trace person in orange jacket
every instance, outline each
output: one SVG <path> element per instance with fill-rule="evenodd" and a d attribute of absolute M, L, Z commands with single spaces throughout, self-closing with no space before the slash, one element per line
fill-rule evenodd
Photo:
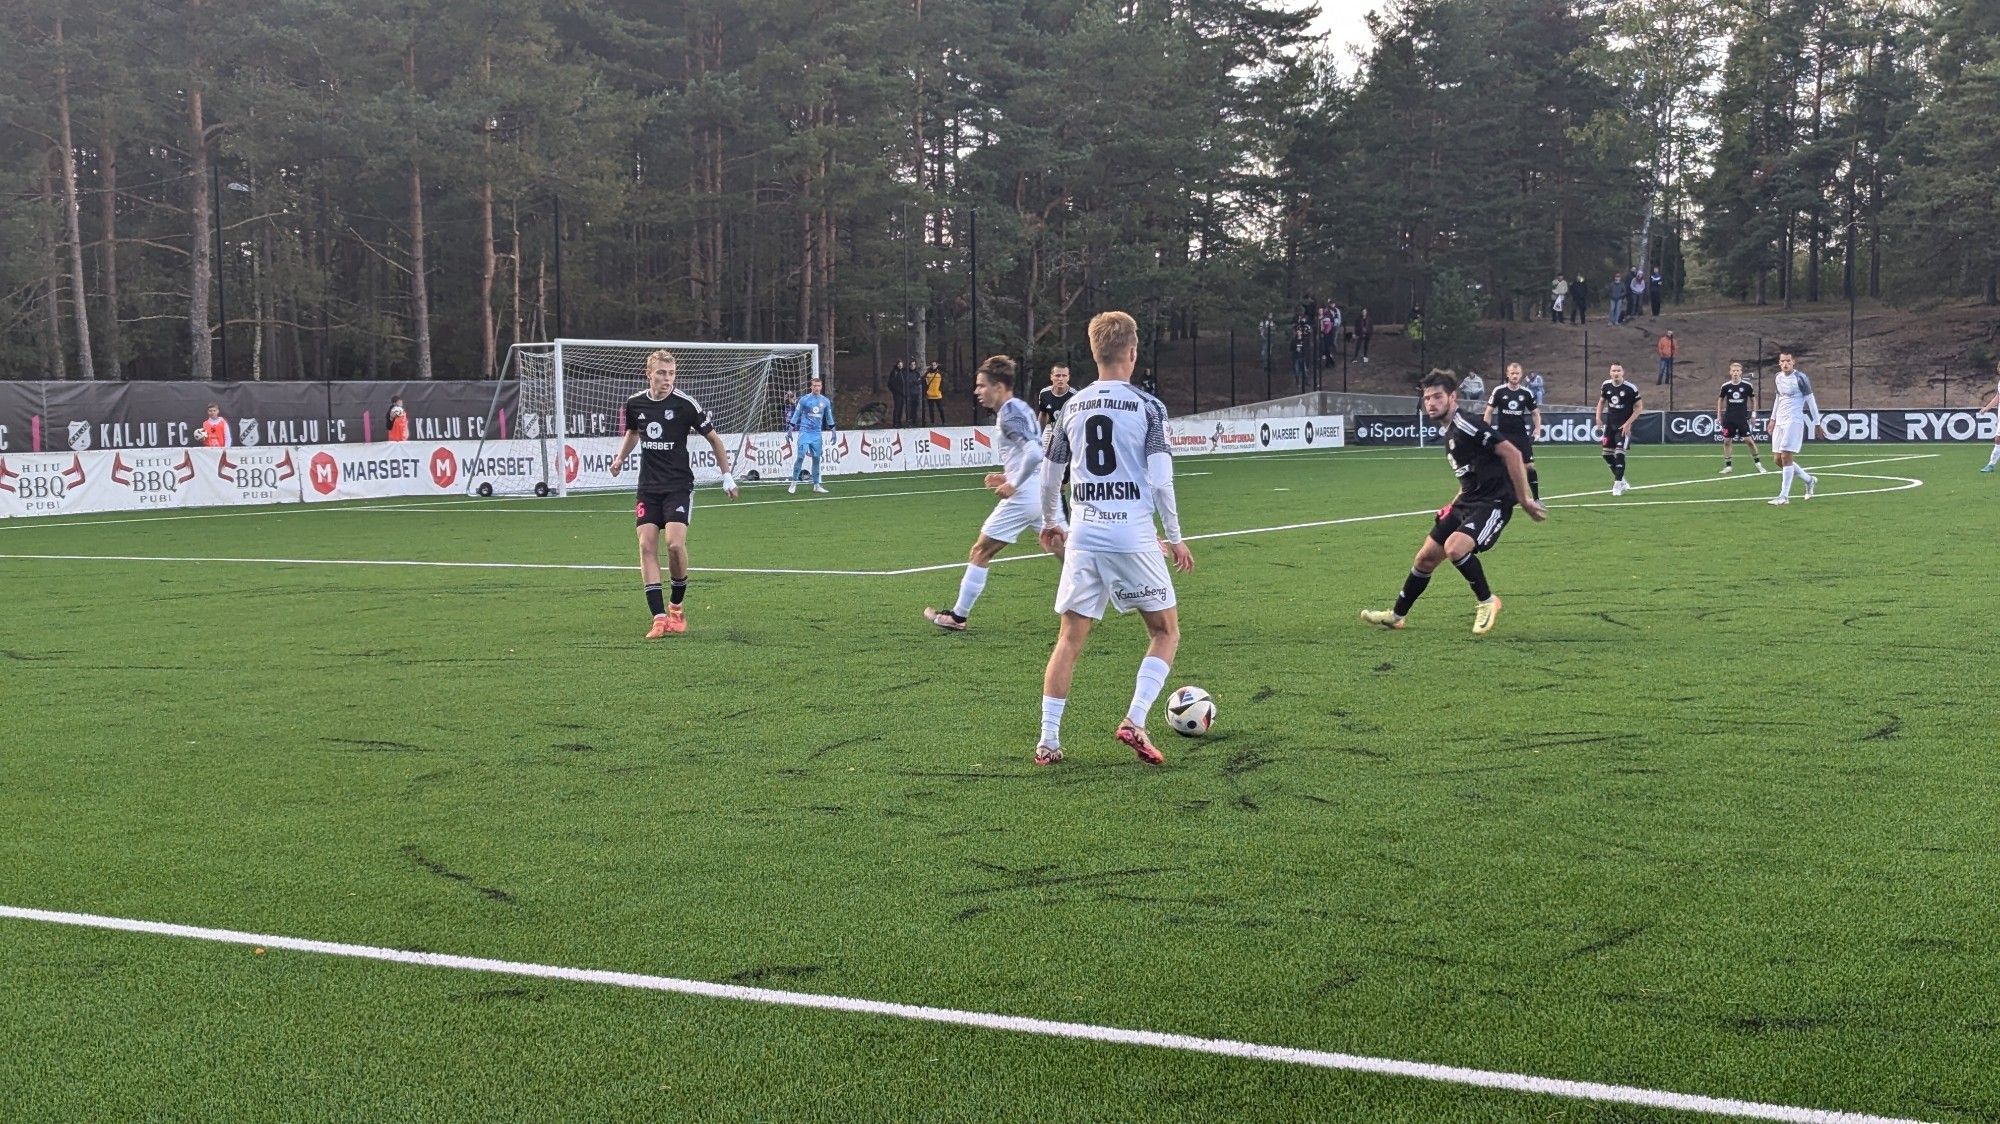
<path fill-rule="evenodd" d="M 213 402 L 207 405 L 207 415 L 199 424 L 201 443 L 206 448 L 225 448 L 231 445 L 231 435 L 227 421 L 220 414 L 219 406 Z"/>
<path fill-rule="evenodd" d="M 1658 375 L 1656 385 L 1666 385 L 1672 382 L 1674 361 L 1677 355 L 1677 343 L 1673 332 L 1669 331 L 1662 334 L 1657 341 L 1656 348 L 1658 359 Z"/>
<path fill-rule="evenodd" d="M 401 396 L 397 395 L 392 397 L 387 417 L 388 421 L 387 441 L 395 442 L 407 441 L 409 437 L 409 418 Z"/>

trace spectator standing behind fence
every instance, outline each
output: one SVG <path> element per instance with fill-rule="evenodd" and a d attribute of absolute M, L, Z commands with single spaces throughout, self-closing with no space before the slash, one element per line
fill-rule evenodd
<path fill-rule="evenodd" d="M 1301 394 L 1307 390 L 1308 370 L 1308 357 L 1310 349 L 1310 340 L 1305 323 L 1301 321 L 1293 325 L 1291 346 L 1293 372 L 1298 390 Z"/>
<path fill-rule="evenodd" d="M 1588 285 L 1584 276 L 1579 274 L 1567 293 L 1571 308 L 1572 323 L 1587 324 L 1587 312 L 1589 304 Z"/>
<path fill-rule="evenodd" d="M 904 424 L 904 399 L 903 395 L 904 367 L 903 362 L 899 360 L 894 363 L 888 376 L 887 385 L 891 398 L 892 411 L 891 424 L 892 428 L 902 428 Z"/>
<path fill-rule="evenodd" d="M 920 424 L 924 380 L 916 359 L 913 357 L 906 361 L 904 387 L 904 408 L 905 424 L 912 427 Z"/>
<path fill-rule="evenodd" d="M 215 403 L 211 403 L 206 406 L 207 416 L 198 423 L 201 437 L 201 444 L 208 448 L 225 448 L 232 444 L 231 435 L 228 423 L 220 414 L 219 406 Z"/>
<path fill-rule="evenodd" d="M 1268 372 L 1271 368 L 1273 353 L 1273 345 L 1276 325 L 1273 317 L 1268 312 L 1259 323 L 1260 355 L 1263 368 Z"/>
<path fill-rule="evenodd" d="M 1662 310 L 1663 298 L 1663 276 L 1659 267 L 1655 266 L 1651 271 L 1648 288 L 1650 299 L 1651 315 L 1655 317 L 1659 316 Z"/>
<path fill-rule="evenodd" d="M 1461 395 L 1469 401 L 1478 401 L 1484 397 L 1486 389 L 1483 379 L 1474 372 L 1469 371 L 1460 384 L 1459 389 Z"/>
<path fill-rule="evenodd" d="M 1642 270 L 1634 270 L 1631 277 L 1631 300 L 1628 312 L 1628 319 L 1636 319 L 1647 301 L 1648 285 L 1648 275 Z"/>
<path fill-rule="evenodd" d="M 1569 282 L 1563 277 L 1559 275 L 1554 278 L 1551 286 L 1550 309 L 1552 322 L 1563 323 L 1565 307 L 1569 290 Z"/>
<path fill-rule="evenodd" d="M 1611 303 L 1608 320 L 1611 325 L 1621 324 L 1630 296 L 1630 291 L 1628 275 L 1622 273 L 1614 275 L 1611 292 Z"/>
<path fill-rule="evenodd" d="M 1677 343 L 1673 332 L 1669 331 L 1660 336 L 1656 344 L 1656 350 L 1658 358 L 1658 375 L 1656 385 L 1667 385 L 1673 381 L 1674 363 L 1677 356 Z"/>
<path fill-rule="evenodd" d="M 925 402 L 925 422 L 945 423 L 943 407 L 943 376 L 940 366 L 934 360 L 922 375 L 923 394 Z"/>
<path fill-rule="evenodd" d="M 409 417 L 401 396 L 392 396 L 387 418 L 387 440 L 393 442 L 407 441 L 409 436 Z"/>
<path fill-rule="evenodd" d="M 1355 327 L 1355 357 L 1363 364 L 1369 363 L 1369 352 L 1374 328 L 1370 310 L 1364 307 L 1359 312 Z"/>
<path fill-rule="evenodd" d="M 1529 374 L 1525 382 L 1527 389 L 1533 394 L 1537 411 L 1544 400 L 1546 387 L 1543 374 L 1537 371 Z"/>

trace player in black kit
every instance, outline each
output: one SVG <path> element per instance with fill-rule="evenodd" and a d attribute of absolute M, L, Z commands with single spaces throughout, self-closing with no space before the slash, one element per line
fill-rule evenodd
<path fill-rule="evenodd" d="M 1436 371 L 1422 381 L 1424 413 L 1434 422 L 1446 422 L 1445 443 L 1449 461 L 1461 485 L 1452 502 L 1439 512 L 1435 525 L 1420 548 L 1392 610 L 1363 610 L 1361 620 L 1388 629 L 1403 629 L 1408 612 L 1426 588 L 1436 567 L 1448 558 L 1464 576 L 1478 602 L 1473 628 L 1475 635 L 1491 631 L 1502 605 L 1489 587 L 1478 554 L 1495 546 L 1516 504 L 1516 497 L 1529 489 L 1522 453 L 1497 430 L 1458 413 L 1456 377 Z M 1537 522 L 1546 519 L 1546 510 L 1537 499 L 1520 500 L 1520 506 Z"/>
<path fill-rule="evenodd" d="M 1506 384 L 1492 393 L 1485 411 L 1484 421 L 1498 430 L 1502 436 L 1514 444 L 1522 455 L 1532 498 L 1539 500 L 1539 481 L 1533 455 L 1533 438 L 1541 423 L 1539 405 L 1533 393 L 1522 385 L 1524 374 L 1521 363 L 1510 363 L 1506 370 Z"/>
<path fill-rule="evenodd" d="M 651 352 L 646 361 L 647 389 L 629 398 L 624 407 L 625 436 L 609 469 L 615 478 L 636 444 L 641 449 L 636 512 L 641 570 L 653 623 L 647 639 L 686 631 L 683 602 L 689 575 L 686 536 L 693 503 L 694 477 L 687 444 L 691 433 L 704 436 L 712 448 L 724 492 L 734 499 L 738 493 L 725 447 L 708 414 L 690 395 L 674 390 L 676 359 L 669 350 Z M 663 604 L 659 544 L 665 537 L 671 582 L 671 606 Z"/>
<path fill-rule="evenodd" d="M 1624 368 L 1619 363 L 1609 366 L 1609 377 L 1602 385 L 1596 412 L 1596 424 L 1603 428 L 1603 458 L 1613 473 L 1612 495 L 1624 495 L 1629 486 L 1626 480 L 1626 460 L 1634 422 L 1643 409 L 1643 399 L 1637 386 L 1626 381 Z"/>
<path fill-rule="evenodd" d="M 1059 423 L 1062 411 L 1078 392 L 1070 387 L 1071 371 L 1065 363 L 1051 366 L 1049 373 L 1051 385 L 1040 393 L 1037 399 L 1036 408 L 1042 427 L 1045 447 L 1053 432 L 1053 427 Z M 1070 467 L 1065 464 L 1061 495 L 1061 505 L 1066 520 L 1070 511 Z"/>
<path fill-rule="evenodd" d="M 1071 372 L 1069 366 L 1059 364 L 1050 368 L 1049 375 L 1052 384 L 1039 393 L 1036 406 L 1040 421 L 1045 431 L 1058 420 L 1062 411 L 1077 392 L 1070 387 Z"/>
<path fill-rule="evenodd" d="M 1730 365 L 1730 378 L 1718 387 L 1717 420 L 1725 448 L 1725 458 L 1721 474 L 1730 474 L 1733 470 L 1733 442 L 1740 438 L 1750 447 L 1758 473 L 1767 472 L 1752 434 L 1752 421 L 1757 405 L 1756 385 L 1743 378 L 1743 365 L 1737 362 Z"/>

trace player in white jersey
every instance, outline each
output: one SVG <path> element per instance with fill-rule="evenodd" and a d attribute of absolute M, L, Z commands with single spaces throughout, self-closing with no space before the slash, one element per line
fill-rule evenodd
<path fill-rule="evenodd" d="M 1124 612 L 1139 611 L 1150 639 L 1126 714 L 1115 735 L 1145 763 L 1159 765 L 1164 759 L 1145 731 L 1147 717 L 1168 676 L 1179 639 L 1175 592 L 1163 554 L 1183 573 L 1192 569 L 1195 559 L 1181 537 L 1164 405 L 1130 383 L 1137 358 L 1137 326 L 1131 315 L 1105 311 L 1092 319 L 1088 330 L 1099 379 L 1069 402 L 1050 441 L 1042 476 L 1042 546 L 1064 559 L 1055 605 L 1062 627 L 1045 673 L 1040 739 L 1034 757 L 1039 766 L 1062 760 L 1060 728 L 1076 664 L 1092 628 L 1109 604 Z M 1072 527 L 1066 525 L 1059 506 L 1064 467 L 1073 467 L 1070 495 Z"/>
<path fill-rule="evenodd" d="M 1994 412 L 1996 416 L 1996 422 L 1994 443 L 1987 465 L 1980 470 L 1983 473 L 1993 473 L 2000 464 L 2000 387 L 1996 387 L 1996 392 L 1986 405 L 1982 407 L 1979 413 Z M 2000 362 L 1996 362 L 1996 375 L 2000 375 Z"/>
<path fill-rule="evenodd" d="M 981 528 L 971 548 L 955 605 L 949 609 L 925 608 L 924 617 L 942 630 L 964 631 L 969 614 L 985 586 L 992 561 L 1026 529 L 1043 529 L 1039 471 L 1044 456 L 1035 412 L 1013 392 L 1018 370 L 1015 361 L 1004 355 L 995 355 L 982 363 L 975 375 L 975 396 L 982 407 L 994 411 L 1002 471 L 987 474 L 983 483 L 1001 498 Z"/>
<path fill-rule="evenodd" d="M 1794 477 L 1804 481 L 1804 499 L 1813 498 L 1817 479 L 1796 463 L 1796 455 L 1802 448 L 1808 420 L 1811 424 L 1816 439 L 1822 437 L 1820 412 L 1809 376 L 1796 369 L 1794 357 L 1791 352 L 1779 352 L 1778 371 L 1774 378 L 1770 434 L 1774 460 L 1782 470 L 1781 490 L 1778 496 L 1768 502 L 1773 506 L 1789 504 Z"/>

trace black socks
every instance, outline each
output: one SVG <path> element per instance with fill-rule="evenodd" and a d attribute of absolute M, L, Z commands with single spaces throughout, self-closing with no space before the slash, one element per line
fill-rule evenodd
<path fill-rule="evenodd" d="M 1404 585 L 1395 602 L 1394 613 L 1399 617 L 1405 616 L 1427 587 L 1430 581 L 1431 575 L 1419 572 L 1413 569 L 1406 578 Z"/>
<path fill-rule="evenodd" d="M 1483 570 L 1483 565 L 1475 552 L 1454 563 L 1469 584 L 1476 599 L 1481 602 L 1491 599 L 1492 593 Z"/>

